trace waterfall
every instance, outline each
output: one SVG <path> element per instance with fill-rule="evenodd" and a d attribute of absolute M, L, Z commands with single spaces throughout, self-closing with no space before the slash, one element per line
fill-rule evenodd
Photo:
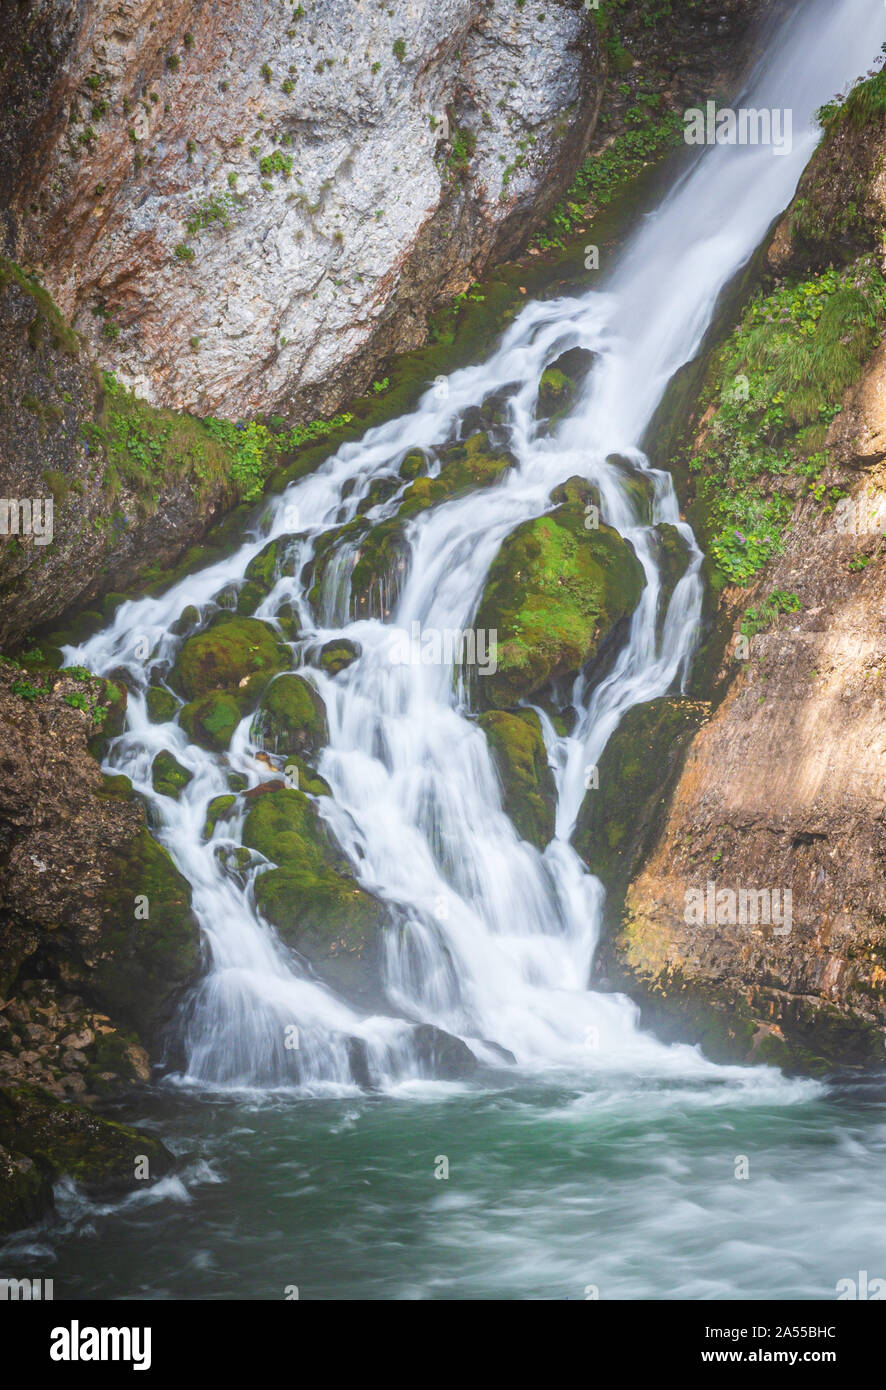
<path fill-rule="evenodd" d="M 595 764 L 628 708 L 683 688 L 697 637 L 702 599 L 701 552 L 680 513 L 670 477 L 651 467 L 638 446 L 672 375 L 697 352 L 722 289 L 748 260 L 790 198 L 817 141 L 813 111 L 872 62 L 886 33 L 886 14 L 878 0 L 815 0 L 792 10 L 770 40 L 740 104 L 792 111 L 793 147 L 705 146 L 656 211 L 643 221 L 602 284 L 596 271 L 585 294 L 526 304 L 487 361 L 452 373 L 444 391 L 429 389 L 412 413 L 378 426 L 267 503 L 260 527 L 233 555 L 176 584 L 160 597 L 124 602 L 109 627 L 64 656 L 99 673 L 125 670 L 132 689 L 126 731 L 112 742 L 105 766 L 128 775 L 151 809 L 151 826 L 190 883 L 208 954 L 208 970 L 188 1008 L 184 1026 L 187 1081 L 209 1087 L 297 1085 L 330 1091 L 352 1085 L 352 1038 L 361 1039 L 372 1080 L 387 1086 L 420 1073 L 411 1040 L 412 1021 L 427 1021 L 463 1038 L 480 1058 L 499 1065 L 503 1046 L 529 1071 L 559 1067 L 689 1075 L 715 1070 L 691 1047 L 663 1045 L 637 1028 L 637 1010 L 626 998 L 587 989 L 605 892 L 568 843 L 584 791 L 584 768 Z M 328 707 L 329 740 L 318 765 L 334 794 L 317 805 L 361 883 L 391 908 L 384 963 L 390 1012 L 366 1017 L 313 977 L 261 917 L 254 902 L 255 867 L 243 878 L 228 871 L 224 850 L 239 846 L 244 814 L 202 837 L 207 805 L 238 772 L 251 788 L 276 774 L 253 757 L 248 715 L 223 755 L 192 745 L 178 723 L 151 724 L 143 697 L 153 671 L 167 667 L 182 641 L 171 629 L 189 604 L 208 618 L 219 590 L 242 583 L 247 564 L 274 537 L 285 538 L 295 562 L 255 613 L 269 622 L 288 603 L 300 618 L 291 664 L 313 682 Z M 568 738 L 542 720 L 558 793 L 556 836 L 542 854 L 519 837 L 504 811 L 487 742 L 450 665 L 391 664 L 391 629 L 469 629 L 497 548 L 514 527 L 549 510 L 551 489 L 577 473 L 599 489 L 602 518 L 631 543 L 647 579 L 622 647 L 603 680 L 578 679 L 571 695 L 578 717 Z M 376 478 L 394 478 L 407 451 L 420 447 L 430 455 L 453 439 L 467 410 L 507 387 L 506 445 L 516 464 L 499 483 L 419 513 L 407 526 L 410 561 L 386 618 L 352 619 L 346 597 L 347 554 L 328 567 L 321 602 L 312 609 L 300 577 L 322 536 L 354 516 Z M 553 434 L 540 430 L 534 409 L 541 373 L 564 351 L 577 346 L 594 352 L 594 365 L 578 400 Z M 662 586 L 655 528 L 665 522 L 678 528 L 689 563 L 661 616 Z M 165 747 L 194 775 L 177 802 L 154 792 L 151 759 Z M 360 644 L 359 658 L 333 678 L 310 663 L 320 644 L 343 636 Z M 297 1076 L 283 1040 L 292 1024 L 299 1029 Z M 368 511 L 373 522 L 394 514 L 397 493 Z M 645 478 L 650 505 L 641 516 L 631 482 Z M 152 651 L 146 662 L 134 654 L 139 641 Z"/>

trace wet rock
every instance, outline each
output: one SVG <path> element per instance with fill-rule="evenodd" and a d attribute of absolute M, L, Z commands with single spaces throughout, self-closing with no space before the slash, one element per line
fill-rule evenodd
<path fill-rule="evenodd" d="M 318 693 L 304 677 L 296 674 L 282 674 L 272 681 L 262 699 L 253 727 L 272 751 L 284 754 L 316 754 L 328 741 L 328 728 L 324 704 Z"/>
<path fill-rule="evenodd" d="M 192 636 L 184 643 L 170 677 L 170 681 L 190 702 L 217 690 L 232 691 L 256 693 L 273 673 L 289 662 L 289 652 L 281 647 L 278 637 L 271 627 L 253 618 L 221 616 L 205 630 Z"/>
<path fill-rule="evenodd" d="M 497 668 L 474 682 L 475 697 L 482 706 L 506 709 L 549 689 L 554 681 L 570 680 L 595 660 L 636 606 L 646 581 L 642 568 L 629 544 L 604 523 L 589 527 L 581 480 L 575 480 L 575 494 L 544 516 L 522 524 L 505 539 L 492 565 L 475 621 L 476 628 L 497 634 Z"/>
<path fill-rule="evenodd" d="M 180 706 L 179 701 L 168 691 L 159 687 L 152 687 L 147 690 L 146 699 L 147 714 L 153 723 L 166 723 L 173 720 Z"/>
<path fill-rule="evenodd" d="M 520 835 L 542 851 L 553 837 L 555 825 L 556 789 L 553 774 L 548 762 L 539 718 L 535 711 L 526 710 L 517 712 L 487 711 L 477 720 L 487 737 L 501 784 L 504 809 Z"/>
<path fill-rule="evenodd" d="M 159 1140 L 136 1128 L 100 1117 L 82 1106 L 59 1101 L 36 1086 L 0 1087 L 0 1143 L 8 1152 L 28 1155 L 41 1175 L 52 1181 L 64 1176 L 72 1177 L 88 1194 L 99 1195 L 131 1190 L 138 1184 L 139 1167 L 151 1181 L 168 1173 L 173 1165 L 172 1157 Z M 46 1190 L 30 1182 L 31 1197 L 41 1202 Z"/>
<path fill-rule="evenodd" d="M 193 774 L 181 765 L 169 750 L 163 750 L 153 759 L 151 774 L 153 787 L 158 793 L 178 800 L 182 791 L 193 778 Z"/>
<path fill-rule="evenodd" d="M 478 1066 L 477 1059 L 463 1041 L 430 1024 L 420 1024 L 413 1029 L 412 1038 L 418 1060 L 424 1074 L 440 1080 L 462 1080 L 474 1075 Z"/>
<path fill-rule="evenodd" d="M 14 1230 L 34 1224 L 51 1209 L 53 1202 L 53 1185 L 51 1175 L 37 1166 L 33 1159 L 19 1152 L 11 1151 L 0 1143 L 0 1237 Z"/>
<path fill-rule="evenodd" d="M 336 639 L 324 644 L 320 651 L 319 664 L 328 674 L 335 675 L 349 666 L 358 658 L 362 650 L 360 644 L 348 639 Z"/>
<path fill-rule="evenodd" d="M 302 792 L 292 789 L 269 792 L 253 802 L 244 825 L 243 844 L 260 852 L 277 867 L 257 878 L 255 888 L 258 907 L 280 932 L 281 936 L 312 964 L 320 977 L 348 998 L 367 1007 L 378 1007 L 384 999 L 381 981 L 381 943 L 386 914 L 382 904 L 358 886 L 348 870 L 345 858 L 333 843 L 314 806 Z"/>
<path fill-rule="evenodd" d="M 242 717 L 242 701 L 230 692 L 215 691 L 182 707 L 180 714 L 180 723 L 191 741 L 210 751 L 222 752 L 227 748 Z"/>

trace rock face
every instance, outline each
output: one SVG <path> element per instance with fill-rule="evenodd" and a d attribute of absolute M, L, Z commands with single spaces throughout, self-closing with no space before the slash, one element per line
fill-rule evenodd
<path fill-rule="evenodd" d="M 809 439 L 820 474 L 796 496 L 791 524 L 753 588 L 724 590 L 720 606 L 730 631 L 736 609 L 748 609 L 731 634 L 722 671 L 725 697 L 694 739 L 650 858 L 628 889 L 623 920 L 604 950 L 599 968 L 642 1003 L 645 1018 L 667 1035 L 700 1041 L 713 1057 L 774 1061 L 800 1071 L 820 1071 L 836 1065 L 883 1065 L 886 1024 L 886 743 L 884 736 L 886 576 L 882 534 L 886 513 L 886 437 L 883 432 L 886 359 L 877 347 L 830 426 L 807 426 L 784 440 L 808 475 Z M 833 123 L 767 253 L 769 271 L 813 272 L 849 263 L 829 284 L 867 287 L 878 281 L 867 252 L 880 242 L 886 219 L 886 126 L 881 103 L 864 104 L 864 89 Z M 821 353 L 834 353 L 826 307 L 813 332 Z M 717 487 L 729 487 L 728 454 L 721 455 Z M 849 184 L 858 192 L 852 208 L 845 201 Z M 843 329 L 836 347 L 852 342 Z M 751 379 L 751 404 L 761 384 Z"/>
<path fill-rule="evenodd" d="M 556 0 L 540 16 L 509 0 L 428 0 L 389 9 L 361 0 L 317 0 L 305 7 L 280 0 L 241 0 L 221 6 L 190 0 L 98 1 L 74 9 L 58 0 L 44 0 L 14 18 L 6 80 L 8 99 L 24 112 L 5 118 L 7 233 L 10 255 L 39 269 L 62 310 L 93 343 L 102 363 L 154 403 L 233 416 L 269 410 L 327 411 L 368 384 L 379 358 L 424 340 L 426 312 L 434 300 L 465 289 L 489 258 L 512 250 L 562 192 L 590 139 L 603 86 L 602 48 L 588 10 Z"/>
<path fill-rule="evenodd" d="M 86 744 L 108 720 L 100 715 L 108 682 L 16 668 L 4 662 L 0 668 L 0 721 L 4 733 L 0 767 L 0 852 L 3 868 L 0 896 L 0 993 L 8 1001 L 29 982 L 58 982 L 157 1050 L 178 998 L 196 976 L 200 961 L 199 930 L 191 912 L 188 885 L 145 827 L 144 813 L 126 778 L 105 778 Z M 87 1066 L 95 1038 L 81 1048 Z M 53 1080 L 51 1066 L 43 1082 Z"/>

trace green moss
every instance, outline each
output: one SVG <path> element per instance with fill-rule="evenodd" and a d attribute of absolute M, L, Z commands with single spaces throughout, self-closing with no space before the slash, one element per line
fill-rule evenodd
<path fill-rule="evenodd" d="M 152 765 L 152 785 L 158 793 L 178 800 L 184 787 L 192 780 L 193 774 L 183 767 L 169 750 L 163 750 L 155 756 Z"/>
<path fill-rule="evenodd" d="M 516 712 L 488 711 L 480 716 L 479 723 L 489 742 L 502 787 L 504 809 L 521 836 L 542 851 L 553 837 L 555 828 L 556 790 L 552 771 L 548 763 L 539 717 L 534 710 Z"/>
<path fill-rule="evenodd" d="M 228 818 L 228 814 L 235 805 L 237 798 L 232 794 L 223 794 L 212 799 L 207 808 L 207 814 L 203 830 L 204 837 L 208 839 L 212 836 L 217 822 Z"/>
<path fill-rule="evenodd" d="M 304 677 L 293 674 L 284 674 L 273 680 L 264 695 L 256 719 L 256 728 L 261 730 L 264 739 L 272 751 L 284 753 L 316 753 L 328 740 L 328 730 L 324 705 L 319 695 Z"/>
<path fill-rule="evenodd" d="M 641 566 L 629 545 L 609 526 L 587 529 L 584 496 L 592 496 L 580 480 L 575 480 L 575 493 L 549 514 L 522 524 L 504 541 L 492 565 L 476 620 L 476 627 L 497 633 L 497 670 L 477 682 L 478 697 L 488 707 L 506 708 L 539 693 L 558 678 L 573 677 L 594 658 L 616 625 L 634 610 L 646 581 Z"/>
<path fill-rule="evenodd" d="M 244 823 L 243 842 L 279 866 L 256 879 L 256 899 L 261 911 L 288 942 L 308 958 L 323 978 L 350 997 L 365 1002 L 380 996 L 380 951 L 384 912 L 382 906 L 356 884 L 347 872 L 345 861 L 332 843 L 311 802 L 299 790 L 269 791 L 255 800 Z"/>
<path fill-rule="evenodd" d="M 30 276 L 16 263 L 0 255 L 0 293 L 12 282 L 33 300 L 38 315 L 32 326 L 32 334 L 47 331 L 55 345 L 73 357 L 78 357 L 80 350 L 80 337 L 67 323 L 49 294 L 34 277 Z"/>
<path fill-rule="evenodd" d="M 69 1175 L 90 1193 L 129 1189 L 137 1184 L 137 1162 L 144 1156 L 148 1161 L 150 1178 L 160 1177 L 172 1169 L 172 1158 L 161 1142 L 143 1131 L 101 1117 L 82 1106 L 57 1100 L 36 1087 L 22 1085 L 0 1089 L 0 1143 L 8 1149 L 26 1153 L 48 1177 L 54 1178 Z"/>
<path fill-rule="evenodd" d="M 170 677 L 170 684 L 181 690 L 189 700 L 194 700 L 214 690 L 244 690 L 240 683 L 248 680 L 250 693 L 257 690 L 263 681 L 291 659 L 272 628 L 253 618 L 222 615 L 208 629 L 189 638 L 183 645 Z"/>
<path fill-rule="evenodd" d="M 181 710 L 180 722 L 191 741 L 211 751 L 221 752 L 228 748 L 232 737 L 243 715 L 240 701 L 231 693 L 216 691 L 186 704 Z"/>
<path fill-rule="evenodd" d="M 491 449 L 488 436 L 485 432 L 476 432 L 462 444 L 449 446 L 441 451 L 441 467 L 438 475 L 432 478 L 425 476 L 417 477 L 405 491 L 398 515 L 400 519 L 411 517 L 429 506 L 466 495 L 479 487 L 488 486 L 498 481 L 512 465 L 513 459 L 509 454 Z"/>
<path fill-rule="evenodd" d="M 611 919 L 620 912 L 622 897 L 656 831 L 666 806 L 669 793 L 692 737 L 707 713 L 707 705 L 682 699 L 662 698 L 638 705 L 627 712 L 605 748 L 598 767 L 591 772 L 597 784 L 589 786 L 578 815 L 572 841 L 591 872 L 599 876 L 608 892 L 607 913 Z"/>
<path fill-rule="evenodd" d="M 179 708 L 179 701 L 168 691 L 159 687 L 152 687 L 147 691 L 146 700 L 147 713 L 152 722 L 159 723 L 165 723 L 173 720 Z"/>
<path fill-rule="evenodd" d="M 352 664 L 360 654 L 361 648 L 358 644 L 348 639 L 331 640 L 322 647 L 319 658 L 319 666 L 329 674 L 334 676 Z"/>

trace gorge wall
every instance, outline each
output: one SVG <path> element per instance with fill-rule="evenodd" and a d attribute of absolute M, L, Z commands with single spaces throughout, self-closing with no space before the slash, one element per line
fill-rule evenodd
<path fill-rule="evenodd" d="M 886 316 L 882 240 L 886 219 L 884 80 L 881 73 L 823 116 L 827 133 L 765 255 L 760 298 L 711 356 L 685 444 L 675 459 L 691 519 L 712 559 L 711 576 L 720 587 L 719 612 L 712 617 L 699 688 L 715 701 L 691 745 L 669 801 L 641 786 L 637 789 L 657 823 L 597 968 L 641 1002 L 645 1019 L 666 1035 L 699 1041 L 714 1058 L 774 1061 L 803 1071 L 882 1063 L 886 1014 L 886 746 L 883 733 L 886 593 L 882 539 L 886 502 L 886 362 L 881 341 Z M 727 896 L 700 920 L 685 894 L 712 885 L 728 894 L 741 889 L 792 894 L 791 920 L 737 921 Z M 673 743 L 659 743 L 657 766 L 663 770 Z"/>

